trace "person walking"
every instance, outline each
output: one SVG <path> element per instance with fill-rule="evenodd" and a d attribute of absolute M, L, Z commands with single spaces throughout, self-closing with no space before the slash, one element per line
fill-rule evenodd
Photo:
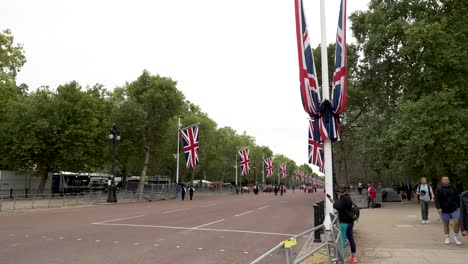
<path fill-rule="evenodd" d="M 191 201 L 193 199 L 193 195 L 195 190 L 193 186 L 190 186 L 189 191 L 189 195 Z"/>
<path fill-rule="evenodd" d="M 462 233 L 462 235 L 468 237 L 468 191 L 464 191 L 460 196 L 460 226 Z"/>
<path fill-rule="evenodd" d="M 352 200 L 347 192 L 346 186 L 342 184 L 335 186 L 335 191 L 338 196 L 337 202 L 327 193 L 327 197 L 333 205 L 333 208 L 338 211 L 338 219 L 340 224 L 342 244 L 343 248 L 343 252 L 345 252 L 346 244 L 346 237 L 348 240 L 350 245 L 351 251 L 351 257 L 347 260 L 352 263 L 357 263 L 356 252 L 356 245 L 353 234 L 354 220 L 351 216 L 352 204 L 353 204 Z"/>
<path fill-rule="evenodd" d="M 185 186 L 182 185 L 181 188 L 181 195 L 183 201 L 185 198 L 186 190 Z"/>
<path fill-rule="evenodd" d="M 418 195 L 418 200 L 421 206 L 422 224 L 429 224 L 428 217 L 430 202 L 434 202 L 434 194 L 431 186 L 427 184 L 427 180 L 426 177 L 421 177 L 421 182 L 418 186 L 416 192 L 417 197 Z"/>
<path fill-rule="evenodd" d="M 372 183 L 371 183 L 369 184 L 368 185 L 368 206 L 366 207 L 370 208 L 374 208 L 375 207 L 376 191 Z"/>
<path fill-rule="evenodd" d="M 441 185 L 436 189 L 435 200 L 436 207 L 439 213 L 444 224 L 445 242 L 447 245 L 451 243 L 450 239 L 450 235 L 449 224 L 451 219 L 453 222 L 453 228 L 454 234 L 453 239 L 457 245 L 462 245 L 458 237 L 459 229 L 460 207 L 460 198 L 457 190 L 451 185 L 448 176 L 443 176 L 441 180 Z"/>

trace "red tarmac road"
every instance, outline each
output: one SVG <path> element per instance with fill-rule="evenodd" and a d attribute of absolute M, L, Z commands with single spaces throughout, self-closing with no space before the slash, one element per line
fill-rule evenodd
<path fill-rule="evenodd" d="M 280 242 L 313 226 L 313 204 L 324 197 L 323 192 L 306 194 L 301 191 L 292 192 L 290 189 L 284 196 L 269 194 L 226 195 L 201 198 L 194 197 L 194 201 L 186 201 L 175 200 L 139 203 L 106 205 L 76 208 L 25 211 L 21 212 L 0 213 L 0 264 L 35 264 L 78 263 L 82 264 L 107 263 L 117 264 L 142 263 L 249 263 Z M 273 257 L 268 263 L 276 262 Z"/>

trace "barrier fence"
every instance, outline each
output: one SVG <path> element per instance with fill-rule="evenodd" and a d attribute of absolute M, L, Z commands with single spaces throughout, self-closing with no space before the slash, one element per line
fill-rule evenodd
<path fill-rule="evenodd" d="M 314 217 L 315 227 L 302 232 L 278 244 L 250 263 L 252 264 L 267 263 L 277 263 L 282 262 L 288 264 L 297 264 L 302 263 L 321 250 L 321 249 L 326 248 L 327 254 L 327 259 L 330 264 L 335 262 L 340 264 L 344 263 L 344 250 L 342 246 L 341 235 L 341 230 L 337 215 L 330 213 L 331 225 L 329 229 L 323 224 L 324 218 L 324 201 L 319 201 L 314 207 Z M 301 243 L 298 241 L 305 236 L 307 240 Z M 311 243 L 312 238 L 314 243 L 312 245 Z"/>
<path fill-rule="evenodd" d="M 0 195 L 0 211 L 10 211 L 30 209 L 45 208 L 70 207 L 102 204 L 107 202 L 108 193 L 107 190 L 87 191 L 76 193 L 56 193 L 38 194 L 33 191 L 25 189 L 13 189 L 9 190 L 4 190 Z M 141 200 L 137 192 L 132 190 L 120 190 L 116 191 L 118 203 L 135 202 L 144 200 L 148 201 L 170 199 L 176 198 L 175 185 L 162 185 L 158 186 L 154 185 L 148 186 L 145 185 Z M 225 194 L 233 194 L 236 192 L 229 188 L 212 189 L 206 188 L 200 188 L 195 190 L 195 197 L 204 197 Z"/>

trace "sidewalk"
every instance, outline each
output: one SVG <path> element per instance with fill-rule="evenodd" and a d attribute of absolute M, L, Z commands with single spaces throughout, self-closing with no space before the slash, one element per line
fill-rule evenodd
<path fill-rule="evenodd" d="M 424 264 L 428 263 L 433 264 L 443 263 L 458 264 L 464 264 L 468 263 L 468 238 L 458 234 L 463 245 L 456 245 L 454 241 L 449 245 L 444 245 L 443 225 L 441 221 L 437 221 L 439 216 L 432 204 L 429 215 L 430 224 L 421 224 L 421 211 L 417 200 L 403 203 L 395 202 L 384 203 L 383 208 L 367 209 L 361 209 L 361 214 L 358 222 L 355 223 L 355 238 L 357 246 L 357 256 L 360 263 L 368 263 L 391 264 L 395 263 L 410 264 Z M 453 227 L 450 231 L 453 238 Z M 349 255 L 349 246 L 347 250 Z"/>

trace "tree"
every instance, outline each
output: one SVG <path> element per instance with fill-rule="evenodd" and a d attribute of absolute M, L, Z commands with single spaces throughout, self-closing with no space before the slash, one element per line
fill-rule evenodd
<path fill-rule="evenodd" d="M 353 33 L 358 41 L 357 45 L 359 52 L 363 55 L 359 64 L 357 84 L 366 103 L 366 108 L 360 120 L 352 129 L 352 133 L 357 143 L 355 147 L 367 167 L 376 174 L 381 176 L 387 172 L 402 173 L 416 177 L 422 176 L 429 171 L 441 173 L 449 168 L 454 178 L 459 178 L 460 168 L 456 169 L 452 166 L 458 160 L 454 155 L 440 156 L 446 165 L 442 166 L 426 155 L 434 154 L 430 146 L 432 141 L 442 140 L 437 132 L 433 130 L 434 124 L 440 125 L 441 130 L 455 128 L 457 123 L 451 124 L 444 121 L 448 117 L 451 121 L 464 123 L 466 104 L 456 103 L 459 98 L 467 98 L 464 92 L 467 88 L 468 74 L 467 66 L 468 52 L 464 45 L 468 40 L 467 19 L 468 6 L 466 1 L 461 0 L 419 1 L 401 0 L 397 1 L 385 0 L 372 0 L 369 6 L 369 10 L 356 12 L 351 15 Z M 440 102 L 439 107 L 444 101 L 443 96 L 453 99 L 453 103 L 446 105 L 457 117 L 451 115 L 427 114 L 438 101 L 429 100 L 437 98 Z M 447 144 L 457 148 L 452 151 L 458 153 L 465 149 L 464 140 L 461 136 L 455 144 Z M 418 134 L 417 138 L 412 137 L 413 133 Z M 438 118 L 444 118 L 442 123 Z"/>
<path fill-rule="evenodd" d="M 143 159 L 140 176 L 140 180 L 138 188 L 139 198 L 143 196 L 145 178 L 147 174 L 151 154 L 155 149 L 158 144 L 165 140 L 163 137 L 166 126 L 173 117 L 182 110 L 184 96 L 176 87 L 176 82 L 169 78 L 165 77 L 151 75 L 148 71 L 144 71 L 143 74 L 131 83 L 126 84 L 124 88 L 116 93 L 117 98 L 113 101 L 118 102 L 115 106 L 115 116 L 116 122 L 122 131 L 122 138 L 127 137 L 127 144 L 133 144 L 139 147 L 139 157 L 143 156 Z"/>
<path fill-rule="evenodd" d="M 14 38 L 10 30 L 7 29 L 0 33 L 0 91 L 9 88 L 16 88 L 16 79 L 17 73 L 21 70 L 22 66 L 26 63 L 26 59 L 24 55 L 23 46 L 20 44 L 14 45 Z"/>
<path fill-rule="evenodd" d="M 37 192 L 42 194 L 49 172 L 61 170 L 80 172 L 87 172 L 102 168 L 104 153 L 103 146 L 108 145 L 107 139 L 109 110 L 104 100 L 104 92 L 101 86 L 97 85 L 84 91 L 78 83 L 72 82 L 59 86 L 55 92 L 45 86 L 17 101 L 13 101 L 9 104 L 7 121 L 4 126 L 9 140 L 3 147 L 6 154 L 6 162 L 13 168 L 29 171 L 33 171 L 42 177 Z"/>

